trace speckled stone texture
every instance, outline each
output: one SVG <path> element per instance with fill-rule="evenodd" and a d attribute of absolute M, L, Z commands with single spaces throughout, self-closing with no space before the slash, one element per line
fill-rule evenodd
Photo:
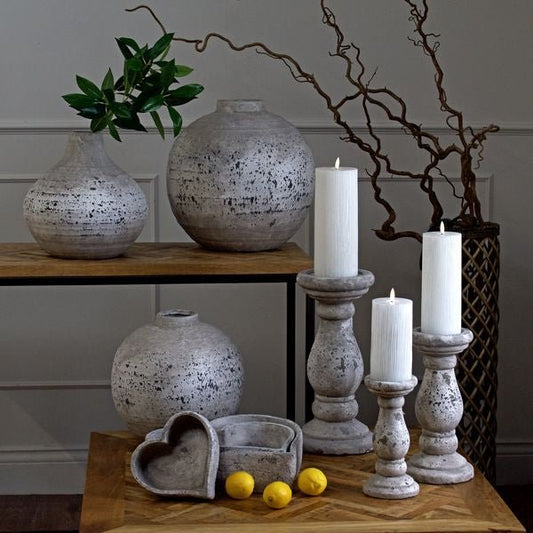
<path fill-rule="evenodd" d="M 296 128 L 282 118 L 266 111 L 260 100 L 220 100 L 215 112 L 202 117 L 189 125 L 176 140 L 170 152 L 167 174 L 167 191 L 172 210 L 179 223 L 192 239 L 207 248 L 231 251 L 258 251 L 276 248 L 291 238 L 304 221 L 312 202 L 314 185 L 314 164 L 311 151 Z"/>
<path fill-rule="evenodd" d="M 215 487 L 219 456 L 219 446 L 217 434 L 205 417 L 196 413 L 186 411 L 172 415 L 163 428 L 149 433 L 144 441 L 134 451 L 131 458 L 131 471 L 137 482 L 148 491 L 164 496 L 183 496 L 210 499 L 215 498 Z"/>
<path fill-rule="evenodd" d="M 339 278 L 318 277 L 311 271 L 300 272 L 297 277 L 297 282 L 307 294 L 316 300 L 316 311 L 320 319 L 317 333 L 309 357 L 307 367 L 307 376 L 316 395 L 312 407 L 314 418 L 303 426 L 304 444 L 304 452 L 337 455 L 366 453 L 372 449 L 372 435 L 368 427 L 356 419 L 359 409 L 354 395 L 362 380 L 363 374 L 363 360 L 353 332 L 354 300 L 365 294 L 375 281 L 372 272 L 360 270 L 358 276 Z"/>
<path fill-rule="evenodd" d="M 283 481 L 290 485 L 293 484 L 300 470 L 302 459 L 302 430 L 294 421 L 268 415 L 254 414 L 243 414 L 214 419 L 211 424 L 217 432 L 220 446 L 218 477 L 220 481 L 224 480 L 233 472 L 243 470 L 249 472 L 255 479 L 254 492 L 262 492 L 269 483 L 275 481 Z"/>
<path fill-rule="evenodd" d="M 147 432 L 163 426 L 170 416 L 180 411 L 194 411 L 210 419 L 237 413 L 241 401 L 244 377 L 241 355 L 228 337 L 214 326 L 200 322 L 196 313 L 181 310 L 159 312 L 154 323 L 139 328 L 126 338 L 118 349 L 113 364 L 111 378 L 111 389 L 116 409 L 133 433 L 144 436 Z"/>
<path fill-rule="evenodd" d="M 459 335 L 438 335 L 424 334 L 417 327 L 413 333 L 413 344 L 423 355 L 425 373 L 416 399 L 415 408 L 416 416 L 422 430 L 419 442 L 420 453 L 413 456 L 408 462 L 408 471 L 417 481 L 432 484 L 445 484 L 465 482 L 471 479 L 474 475 L 473 467 L 466 459 L 457 453 L 458 442 L 455 431 L 463 415 L 463 403 L 455 375 L 456 355 L 466 349 L 474 337 L 469 329 L 463 329 Z"/>
<path fill-rule="evenodd" d="M 419 492 L 419 487 L 417 483 L 407 472 L 407 466 L 405 456 L 409 449 L 410 443 L 409 432 L 405 423 L 403 413 L 404 397 L 411 392 L 416 385 L 418 379 L 414 376 L 409 380 L 398 382 L 386 382 L 374 380 L 366 375 L 365 384 L 371 393 L 378 395 L 379 413 L 373 436 L 373 445 L 377 458 L 375 467 L 376 473 L 363 484 L 363 492 L 369 496 L 384 499 L 402 499 L 416 496 Z"/>
<path fill-rule="evenodd" d="M 89 132 L 72 132 L 69 137 L 65 154 L 61 161 L 36 182 L 26 195 L 23 208 L 25 221 L 38 244 L 51 255 L 66 258 L 101 259 L 113 257 L 123 254 L 140 234 L 147 218 L 148 210 L 146 199 L 138 184 L 109 158 L 104 147 L 102 134 Z"/>

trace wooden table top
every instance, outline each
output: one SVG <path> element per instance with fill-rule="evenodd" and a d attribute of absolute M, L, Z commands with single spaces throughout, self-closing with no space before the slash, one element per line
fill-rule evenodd
<path fill-rule="evenodd" d="M 21 281 L 38 278 L 108 278 L 184 276 L 251 275 L 280 275 L 295 274 L 302 270 L 312 268 L 312 260 L 294 243 L 287 243 L 275 250 L 263 252 L 243 253 L 210 251 L 194 243 L 135 243 L 122 257 L 100 260 L 62 259 L 51 257 L 35 243 L 0 243 L 0 281 Z"/>
<path fill-rule="evenodd" d="M 156 496 L 137 485 L 130 472 L 129 463 L 132 450 L 140 441 L 127 432 L 92 433 L 80 528 L 80 533 L 98 533 L 106 531 L 137 533 L 165 533 L 202 531 L 217 532 L 252 531 L 273 533 L 290 531 L 314 533 L 340 531 L 373 533 L 382 532 L 468 532 L 525 531 L 521 525 L 493 488 L 477 470 L 474 479 L 466 483 L 445 486 L 421 485 L 420 494 L 415 498 L 394 501 L 369 498 L 362 493 L 362 483 L 374 472 L 375 454 L 336 457 L 304 454 L 303 467 L 314 466 L 323 470 L 329 481 L 325 492 L 317 497 L 308 497 L 295 490 L 292 502 L 284 509 L 272 510 L 264 504 L 259 493 L 246 500 L 232 500 L 219 491 L 215 500 L 167 499 Z"/>

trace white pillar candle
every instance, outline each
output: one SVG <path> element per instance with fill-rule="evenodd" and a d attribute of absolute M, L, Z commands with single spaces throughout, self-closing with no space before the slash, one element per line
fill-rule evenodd
<path fill-rule="evenodd" d="M 412 378 L 412 330 L 413 326 L 412 311 L 412 300 L 403 298 L 396 298 L 393 289 L 389 298 L 372 299 L 371 345 L 370 366 L 370 377 L 375 380 L 393 382 L 404 381 Z"/>
<path fill-rule="evenodd" d="M 356 276 L 358 272 L 358 174 L 357 168 L 339 167 L 338 157 L 334 167 L 322 167 L 316 169 L 315 197 L 314 265 L 315 275 L 325 277 L 341 277 Z"/>
<path fill-rule="evenodd" d="M 459 334 L 461 330 L 461 290 L 462 268 L 461 260 L 462 248 L 462 234 L 454 232 L 445 232 L 442 222 L 440 231 L 423 233 L 422 264 L 421 324 L 421 331 L 428 334 L 445 335 Z"/>

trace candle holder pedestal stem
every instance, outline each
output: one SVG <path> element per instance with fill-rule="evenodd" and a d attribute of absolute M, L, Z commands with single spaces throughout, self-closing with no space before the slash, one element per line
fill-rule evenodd
<path fill-rule="evenodd" d="M 363 360 L 353 332 L 354 300 L 365 294 L 375 281 L 372 272 L 360 270 L 357 276 L 350 277 L 332 278 L 315 276 L 313 270 L 300 272 L 297 277 L 297 282 L 309 296 L 316 300 L 316 311 L 320 321 L 307 364 L 307 376 L 315 394 L 312 410 L 314 418 L 302 427 L 304 452 L 337 455 L 366 453 L 372 449 L 372 435 L 368 427 L 356 419 L 359 409 L 354 395 L 362 380 L 363 374 Z"/>
<path fill-rule="evenodd" d="M 430 484 L 446 484 L 466 482 L 474 477 L 473 466 L 463 457 L 457 453 L 458 442 L 455 430 L 463 415 L 463 403 L 455 375 L 456 355 L 465 350 L 473 339 L 472 331 L 463 328 L 460 334 L 452 335 L 436 335 L 422 333 L 418 327 L 413 330 L 413 344 L 423 355 L 425 372 L 415 403 L 415 413 L 422 430 L 419 442 L 420 453 L 412 456 L 408 462 L 408 473 L 418 481 Z"/>
<path fill-rule="evenodd" d="M 379 413 L 377 422 L 374 430 L 373 445 L 377 458 L 375 467 L 376 473 L 369 478 L 363 485 L 363 493 L 372 497 L 384 499 L 403 499 L 416 496 L 419 492 L 419 484 L 407 473 L 407 466 L 405 456 L 409 449 L 410 441 L 409 432 L 404 419 L 403 413 L 404 397 L 411 392 L 416 385 L 418 379 L 413 376 L 409 380 L 398 382 L 387 382 L 375 380 L 366 375 L 365 384 L 370 391 L 378 396 Z"/>

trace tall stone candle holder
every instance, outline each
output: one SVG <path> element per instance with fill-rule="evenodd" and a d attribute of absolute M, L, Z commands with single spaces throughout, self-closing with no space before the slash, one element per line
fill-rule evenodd
<path fill-rule="evenodd" d="M 370 271 L 360 270 L 357 276 L 333 278 L 316 276 L 312 270 L 298 273 L 297 282 L 309 296 L 316 300 L 316 311 L 320 321 L 307 364 L 307 376 L 315 394 L 312 410 L 314 418 L 303 426 L 303 447 L 306 452 L 333 455 L 366 453 L 372 449 L 372 435 L 368 427 L 356 419 L 359 409 L 354 395 L 362 380 L 363 374 L 363 360 L 353 332 L 352 322 L 354 313 L 353 301 L 366 294 L 374 282 L 374 276 Z"/>
<path fill-rule="evenodd" d="M 407 473 L 407 466 L 405 456 L 409 450 L 410 442 L 409 432 L 405 422 L 402 408 L 404 404 L 404 397 L 412 391 L 417 383 L 417 379 L 414 375 L 408 380 L 396 382 L 388 382 L 372 379 L 370 375 L 365 377 L 365 384 L 370 391 L 378 396 L 379 413 L 377 422 L 374 430 L 373 445 L 377 458 L 375 467 L 376 473 L 369 478 L 363 485 L 363 492 L 369 496 L 384 499 L 403 499 L 416 496 L 419 492 L 419 484 Z"/>
<path fill-rule="evenodd" d="M 415 403 L 415 413 L 422 430 L 419 442 L 420 452 L 408 460 L 408 473 L 418 481 L 430 484 L 447 484 L 464 482 L 474 478 L 473 466 L 463 457 L 457 453 L 458 442 L 455 430 L 463 415 L 463 403 L 455 375 L 456 355 L 465 350 L 473 339 L 472 331 L 462 328 L 461 333 L 454 335 L 439 335 L 422 333 L 420 328 L 415 328 L 413 334 L 413 344 L 423 355 L 425 373 Z"/>

